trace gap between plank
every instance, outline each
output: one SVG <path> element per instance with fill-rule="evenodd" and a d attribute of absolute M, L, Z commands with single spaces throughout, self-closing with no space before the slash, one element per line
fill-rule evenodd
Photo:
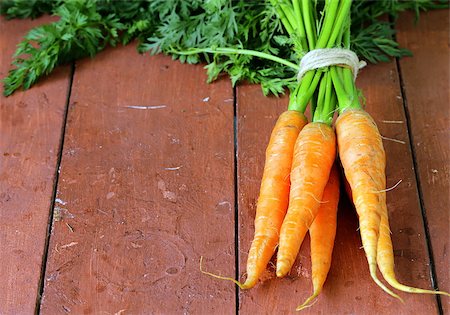
<path fill-rule="evenodd" d="M 62 158 L 65 135 L 70 100 L 72 89 L 73 79 L 75 71 L 75 62 L 72 62 L 70 69 L 69 82 L 67 91 L 67 95 L 64 113 L 63 122 L 61 129 L 61 134 L 59 146 L 58 150 L 58 154 L 54 178 L 53 189 L 48 221 L 46 238 L 45 241 L 43 256 L 41 264 L 41 269 L 38 290 L 39 290 L 36 299 L 35 314 L 40 314 L 40 310 L 45 283 L 46 265 L 48 256 L 51 233 L 53 225 L 53 215 L 59 179 L 60 171 L 60 167 Z"/>
<path fill-rule="evenodd" d="M 240 280 L 239 277 L 240 272 L 239 271 L 239 223 L 238 194 L 238 126 L 237 103 L 237 88 L 235 85 L 233 88 L 233 123 L 234 145 L 234 203 L 234 208 L 235 236 L 234 240 L 235 242 L 235 279 Z M 239 287 L 235 284 L 235 314 L 238 315 L 239 313 Z"/>
<path fill-rule="evenodd" d="M 431 283 L 434 290 L 439 290 L 437 277 L 434 260 L 434 256 L 431 241 L 428 222 L 425 206 L 423 200 L 422 186 L 419 174 L 415 148 L 414 147 L 414 137 L 412 132 L 410 115 L 404 82 L 400 64 L 399 58 L 395 58 L 398 73 L 403 106 L 405 114 L 407 130 L 409 141 L 409 145 L 412 156 L 416 186 L 418 192 L 423 226 L 425 234 L 427 251 L 429 255 Z M 438 308 L 438 311 L 440 315 L 444 314 L 440 295 L 436 294 L 435 296 Z"/>

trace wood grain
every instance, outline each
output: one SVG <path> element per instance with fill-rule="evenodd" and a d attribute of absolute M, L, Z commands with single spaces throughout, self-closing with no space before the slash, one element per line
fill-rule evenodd
<path fill-rule="evenodd" d="M 62 128 L 70 74 L 69 67 L 56 69 L 54 74 L 26 92 L 19 91 L 9 97 L 0 96 L 0 265 L 0 314 L 33 314 L 39 292 L 39 283 L 54 185 L 60 141 L 62 136 Z M 49 21 L 49 17 L 30 21 L 19 20 L 7 21 L 0 16 L 0 75 L 2 79 L 7 75 L 15 48 L 21 38 L 30 28 Z"/>
<path fill-rule="evenodd" d="M 50 248 L 41 314 L 60 314 L 66 312 L 77 314 L 195 314 L 233 313 L 235 309 L 235 289 L 232 284 L 203 275 L 199 270 L 199 257 L 205 256 L 204 267 L 209 270 L 231 276 L 235 275 L 234 222 L 234 191 L 233 94 L 229 80 L 222 80 L 210 85 L 206 84 L 206 73 L 202 66 L 183 65 L 163 56 L 138 55 L 134 45 L 106 50 L 93 60 L 84 60 L 77 64 L 71 97 Z"/>
<path fill-rule="evenodd" d="M 449 130 L 450 122 L 449 99 L 449 23 L 449 15 L 447 10 L 442 10 L 421 14 L 418 25 L 414 25 L 414 14 L 402 14 L 397 26 L 398 32 L 397 37 L 401 45 L 409 49 L 413 52 L 414 57 L 401 59 L 400 64 L 410 121 L 412 139 L 416 157 L 417 168 L 422 194 L 424 208 L 427 218 L 439 288 L 450 293 L 449 255 L 450 223 L 449 213 L 450 171 L 450 151 Z M 446 313 L 450 312 L 450 298 L 443 298 L 442 303 Z"/>
<path fill-rule="evenodd" d="M 405 305 L 386 294 L 372 282 L 357 230 L 358 226 L 357 218 L 353 209 L 346 197 L 342 197 L 338 218 L 338 228 L 332 265 L 323 293 L 316 304 L 311 308 L 303 312 L 307 314 L 389 314 L 430 314 L 438 312 L 434 296 L 400 294 L 405 300 Z M 264 161 L 264 151 L 272 128 L 277 117 L 287 106 L 287 99 L 264 98 L 258 86 L 243 86 L 238 88 L 238 160 L 239 250 L 240 272 L 244 273 L 247 255 L 254 229 L 253 223 L 255 208 Z M 387 194 L 398 279 L 404 283 L 430 289 L 429 266 L 419 201 L 416 187 L 411 154 L 408 145 L 392 141 L 387 139 L 384 143 L 388 158 L 387 169 L 387 185 L 392 186 L 402 178 L 402 183 L 394 190 Z M 269 266 L 265 280 L 254 289 L 240 293 L 239 306 L 240 314 L 293 314 L 296 306 L 306 298 L 312 290 L 309 251 L 309 239 L 307 237 L 289 277 L 282 279 L 275 279 L 274 270 Z M 395 62 L 365 68 L 358 78 L 358 85 L 362 88 L 367 101 L 367 110 L 375 119 L 383 136 L 401 141 L 408 142 L 408 136 Z M 394 124 L 388 121 L 402 121 Z"/>

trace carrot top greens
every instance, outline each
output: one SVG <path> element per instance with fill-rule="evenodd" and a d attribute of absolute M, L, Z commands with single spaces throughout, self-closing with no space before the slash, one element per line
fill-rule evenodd
<path fill-rule="evenodd" d="M 272 60 L 262 60 L 250 55 L 201 52 L 195 54 L 183 55 L 175 53 L 192 48 L 223 47 L 252 50 L 276 56 L 296 64 L 307 48 L 324 44 L 316 36 L 314 19 L 322 17 L 307 16 L 302 17 L 306 26 L 305 30 L 297 28 L 298 6 L 288 11 L 282 9 L 292 1 L 200 0 L 142 0 L 126 1 L 104 0 L 1 0 L 0 13 L 8 18 L 35 18 L 43 14 L 53 14 L 59 18 L 56 22 L 36 27 L 29 32 L 18 46 L 10 71 L 4 81 L 4 94 L 9 95 L 19 88 L 27 89 L 43 76 L 48 74 L 58 65 L 89 56 L 93 57 L 106 47 L 138 41 L 138 51 L 169 54 L 183 62 L 194 63 L 206 61 L 209 82 L 215 79 L 223 72 L 228 73 L 233 83 L 243 80 L 261 84 L 264 94 L 283 94 L 286 87 L 292 90 L 297 87 L 295 76 L 296 70 Z M 411 9 L 417 11 L 446 6 L 448 2 L 425 0 L 418 1 L 380 0 L 376 1 L 356 1 L 351 10 L 351 38 L 347 39 L 350 46 L 361 58 L 374 63 L 409 54 L 407 50 L 399 48 L 393 37 L 393 23 L 378 19 L 386 14 L 395 19 L 399 12 Z M 320 12 L 324 1 L 307 1 L 318 8 L 315 12 Z M 296 28 L 298 32 L 290 36 Z M 293 1 L 299 4 L 304 1 Z"/>

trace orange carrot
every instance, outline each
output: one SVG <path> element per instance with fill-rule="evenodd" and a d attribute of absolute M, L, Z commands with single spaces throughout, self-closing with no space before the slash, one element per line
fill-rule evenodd
<path fill-rule="evenodd" d="M 248 289 L 254 286 L 264 271 L 274 252 L 278 244 L 280 228 L 284 218 L 288 206 L 290 179 L 289 179 L 295 142 L 300 131 L 307 123 L 307 119 L 300 111 L 288 110 L 280 115 L 272 132 L 268 146 L 266 150 L 266 158 L 257 206 L 255 220 L 255 231 L 254 238 L 251 245 L 247 262 L 247 277 L 244 283 L 239 282 L 232 278 L 220 276 L 202 270 L 202 258 L 200 261 L 200 271 L 211 276 L 221 279 L 232 281 L 242 289 Z"/>
<path fill-rule="evenodd" d="M 381 195 L 385 190 L 385 154 L 380 134 L 375 123 L 368 113 L 359 109 L 348 109 L 339 116 L 336 122 L 336 129 L 338 144 L 340 158 L 344 169 L 345 175 L 350 185 L 353 196 L 353 202 L 359 217 L 361 239 L 368 262 L 370 274 L 373 280 L 385 291 L 391 295 L 400 299 L 400 297 L 387 288 L 377 277 L 377 251 L 382 210 L 380 202 Z"/>
<path fill-rule="evenodd" d="M 307 123 L 307 119 L 301 112 L 293 110 L 288 110 L 280 115 L 272 132 L 271 137 L 266 152 L 266 158 L 256 211 L 255 222 L 255 231 L 254 238 L 251 245 L 247 262 L 247 277 L 245 282 L 241 283 L 232 278 L 219 276 L 202 270 L 200 262 L 200 270 L 204 273 L 217 278 L 232 281 L 242 289 L 248 289 L 254 287 L 272 257 L 278 244 L 280 228 L 287 210 L 288 205 L 290 181 L 290 174 L 295 143 L 299 133 Z"/>
<path fill-rule="evenodd" d="M 289 110 L 281 114 L 273 130 L 266 152 L 266 159 L 257 206 L 255 220 L 255 231 L 254 238 L 251 245 L 247 262 L 247 279 L 241 288 L 250 288 L 254 286 L 266 267 L 272 256 L 278 244 L 279 234 L 280 228 L 287 210 L 288 204 L 290 180 L 289 179 L 295 142 L 301 129 L 306 125 L 307 121 L 306 117 L 300 112 Z"/>
<path fill-rule="evenodd" d="M 309 230 L 311 241 L 312 283 L 313 281 L 313 293 L 301 306 L 297 307 L 297 312 L 312 305 L 311 303 L 320 293 L 329 271 L 330 270 L 332 254 L 336 232 L 337 216 L 339 197 L 339 172 L 335 163 L 331 170 L 329 178 L 324 190 L 321 204 L 318 213 Z"/>
<path fill-rule="evenodd" d="M 335 158 L 336 145 L 335 134 L 333 130 L 329 125 L 318 122 L 312 122 L 305 126 L 299 135 L 295 145 L 291 174 L 291 185 L 289 199 L 289 207 L 285 218 L 281 227 L 277 261 L 277 269 L 276 273 L 278 277 L 285 276 L 291 268 L 295 260 L 302 242 L 306 233 L 310 227 L 316 216 L 322 199 L 323 191 L 327 183 L 331 168 Z"/>

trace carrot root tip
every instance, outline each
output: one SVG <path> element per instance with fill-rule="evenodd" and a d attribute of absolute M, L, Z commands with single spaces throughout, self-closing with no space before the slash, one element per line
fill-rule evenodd
<path fill-rule="evenodd" d="M 276 270 L 276 276 L 279 277 L 283 277 L 287 275 L 290 269 L 290 268 L 289 264 L 286 261 L 280 260 L 277 261 Z"/>
<path fill-rule="evenodd" d="M 315 292 L 308 298 L 307 299 L 304 303 L 296 308 L 296 311 L 300 311 L 310 307 L 314 305 L 318 300 L 318 298 L 319 292 Z"/>
<path fill-rule="evenodd" d="M 370 274 L 372 278 L 378 286 L 382 289 L 387 293 L 393 297 L 397 298 L 398 299 L 403 303 L 404 303 L 404 301 L 400 296 L 396 294 L 391 290 L 384 285 L 379 279 L 376 274 L 376 262 L 373 266 L 373 264 L 370 265 Z"/>
<path fill-rule="evenodd" d="M 403 284 L 399 282 L 396 278 L 391 276 L 387 276 L 388 277 L 385 277 L 386 281 L 394 288 L 400 291 L 407 292 L 407 293 L 424 294 L 437 294 L 446 296 L 450 296 L 449 292 L 442 291 L 422 289 L 409 286 Z"/>

